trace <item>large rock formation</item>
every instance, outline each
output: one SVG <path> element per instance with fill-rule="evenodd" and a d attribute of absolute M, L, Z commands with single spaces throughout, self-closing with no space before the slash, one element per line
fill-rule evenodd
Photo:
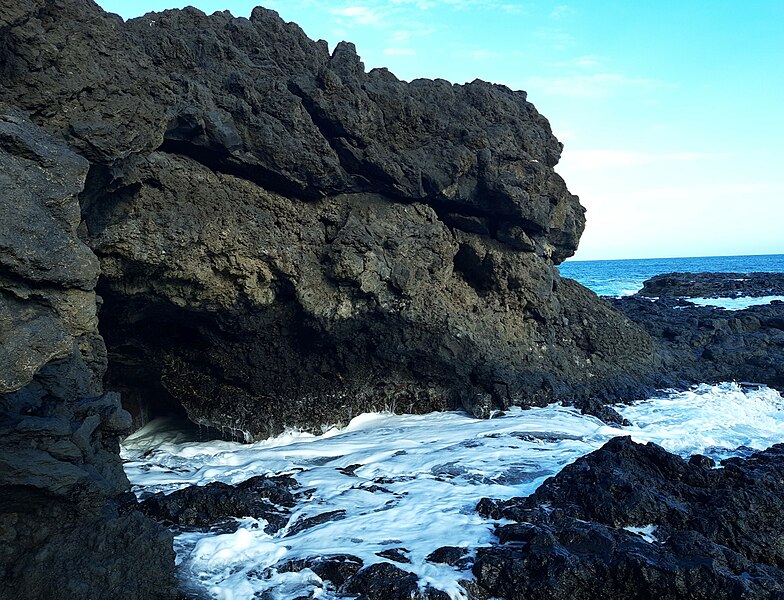
<path fill-rule="evenodd" d="M 316 429 L 366 410 L 383 408 L 419 412 L 463 406 L 481 415 L 512 403 L 639 395 L 652 362 L 648 337 L 581 287 L 559 277 L 553 265 L 573 253 L 584 225 L 583 209 L 553 169 L 562 148 L 524 93 L 477 81 L 460 87 L 443 81 L 401 82 L 383 68 L 366 73 L 351 44 L 340 43 L 332 53 L 271 11 L 257 8 L 249 20 L 189 9 L 149 15 L 125 24 L 84 0 L 64 0 L 23 11 L 4 29 L 3 96 L 61 137 L 92 163 L 82 201 L 85 239 L 101 260 L 102 331 L 109 347 L 109 387 L 123 392 L 127 406 L 143 420 L 145 412 L 182 405 L 193 421 L 229 428 L 248 437 L 265 436 L 292 425 Z"/>
<path fill-rule="evenodd" d="M 574 252 L 584 225 L 583 209 L 553 169 L 562 150 L 545 120 L 520 92 L 478 81 L 460 87 L 443 81 L 401 82 L 383 68 L 367 73 L 350 43 L 329 49 L 261 7 L 247 20 L 189 9 L 152 15 L 126 23 L 87 0 L 22 0 L 0 6 L 0 184 L 0 316 L 2 345 L 0 383 L 3 594 L 18 597 L 166 597 L 171 591 L 169 538 L 123 498 L 127 485 L 117 455 L 117 439 L 131 423 L 111 391 L 122 391 L 124 405 L 142 422 L 155 411 L 183 409 L 192 420 L 257 438 L 294 426 L 316 429 L 374 408 L 418 412 L 463 406 L 481 416 L 512 403 L 628 397 L 642 394 L 655 366 L 648 335 L 583 287 L 559 277 L 554 265 Z M 95 289 L 103 299 L 97 331 Z M 66 583 L 42 575 L 69 572 Z"/>
<path fill-rule="evenodd" d="M 0 303 L 0 560 L 0 598 L 18 599 L 170 597 L 173 592 L 173 556 L 170 533 L 138 512 L 118 456 L 118 439 L 130 426 L 130 415 L 121 408 L 117 393 L 103 394 L 102 378 L 106 365 L 106 351 L 97 329 L 95 286 L 98 275 L 98 260 L 75 234 L 81 218 L 77 196 L 82 189 L 89 163 L 16 112 L 0 105 Z"/>

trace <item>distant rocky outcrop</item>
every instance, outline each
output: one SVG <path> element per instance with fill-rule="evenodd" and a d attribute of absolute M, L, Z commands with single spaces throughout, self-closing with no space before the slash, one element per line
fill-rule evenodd
<path fill-rule="evenodd" d="M 488 596 L 513 600 L 549 600 L 553 598 L 640 600 L 650 598 L 666 600 L 767 599 L 784 597 L 784 549 L 779 526 L 784 514 L 784 446 L 778 445 L 745 459 L 723 460 L 721 469 L 714 469 L 712 459 L 695 455 L 688 462 L 653 444 L 636 444 L 629 438 L 615 438 L 600 449 L 566 467 L 529 497 L 502 502 L 483 500 L 477 509 L 485 516 L 514 521 L 497 529 L 501 544 L 480 550 L 473 568 L 478 588 Z"/>
<path fill-rule="evenodd" d="M 735 381 L 765 384 L 784 391 L 784 302 L 776 301 L 766 305 L 753 306 L 742 310 L 731 310 L 710 306 L 698 306 L 682 298 L 708 296 L 737 296 L 774 295 L 781 292 L 775 281 L 784 279 L 784 274 L 690 273 L 671 273 L 658 276 L 646 281 L 642 291 L 633 296 L 609 299 L 612 305 L 646 330 L 653 338 L 663 377 L 660 384 L 675 387 L 683 387 L 699 382 L 713 383 Z"/>
<path fill-rule="evenodd" d="M 643 288 L 637 294 L 641 296 L 652 297 L 678 297 L 691 298 L 702 297 L 706 298 L 737 297 L 758 297 L 784 295 L 784 273 L 755 272 L 751 273 L 722 273 L 718 272 L 684 273 L 678 272 L 658 275 L 644 282 Z"/>

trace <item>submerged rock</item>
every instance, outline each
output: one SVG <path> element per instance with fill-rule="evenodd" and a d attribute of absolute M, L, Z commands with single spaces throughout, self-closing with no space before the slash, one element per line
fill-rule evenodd
<path fill-rule="evenodd" d="M 722 469 L 713 469 L 703 461 L 686 461 L 653 444 L 637 445 L 628 438 L 615 438 L 599 449 L 568 466 L 529 497 L 502 502 L 483 500 L 477 508 L 484 516 L 509 519 L 517 523 L 498 527 L 499 545 L 480 550 L 473 569 L 479 588 L 496 597 L 507 599 L 639 599 L 655 597 L 665 599 L 784 598 L 784 546 L 778 527 L 784 515 L 784 444 L 746 458 L 723 460 Z"/>

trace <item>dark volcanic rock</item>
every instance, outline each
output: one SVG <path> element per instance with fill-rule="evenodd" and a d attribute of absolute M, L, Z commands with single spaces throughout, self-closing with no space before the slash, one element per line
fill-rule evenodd
<path fill-rule="evenodd" d="M 494 596 L 509 599 L 644 599 L 784 598 L 784 541 L 780 534 L 780 523 L 784 515 L 784 446 L 780 445 L 745 459 L 726 459 L 722 469 L 711 469 L 701 461 L 688 462 L 652 444 L 637 445 L 628 438 L 615 438 L 598 450 L 568 466 L 529 497 L 502 502 L 483 500 L 477 510 L 487 517 L 512 519 L 518 523 L 498 527 L 500 545 L 480 550 L 474 568 L 478 586 Z M 652 541 L 622 527 L 644 527 L 655 525 Z"/>
<path fill-rule="evenodd" d="M 290 561 L 281 565 L 276 565 L 275 569 L 280 572 L 295 571 L 300 571 L 306 568 L 310 569 L 323 580 L 328 581 L 338 588 L 344 585 L 348 578 L 357 573 L 363 566 L 363 562 L 360 558 L 350 555 L 333 555 L 335 556 L 315 557 L 299 560 Z"/>
<path fill-rule="evenodd" d="M 329 511 L 310 517 L 296 521 L 291 525 L 286 533 L 286 536 L 291 536 L 324 523 L 336 521 L 344 519 L 346 516 L 346 510 L 335 510 L 333 511 Z"/>
<path fill-rule="evenodd" d="M 391 548 L 375 553 L 380 557 L 399 563 L 411 563 L 411 561 L 406 555 L 409 551 L 404 548 Z"/>
<path fill-rule="evenodd" d="M 0 7 L 0 218 L 0 395 L 0 446 L 2 597 L 168 597 L 173 591 L 170 535 L 135 509 L 118 456 L 118 439 L 131 423 L 109 389 L 119 392 L 140 423 L 156 412 L 183 409 L 194 422 L 232 430 L 247 440 L 297 426 L 316 430 L 374 408 L 418 412 L 462 406 L 483 417 L 509 405 L 637 397 L 646 392 L 657 364 L 649 335 L 577 283 L 560 279 L 554 265 L 574 253 L 584 226 L 583 209 L 553 169 L 562 147 L 524 93 L 478 81 L 462 86 L 436 81 L 401 82 L 383 68 L 366 73 L 352 45 L 340 43 L 333 52 L 265 9 L 255 9 L 250 19 L 234 19 L 226 12 L 208 17 L 196 9 L 151 14 L 127 23 L 103 12 L 90 0 L 24 0 Z M 414 589 L 403 571 L 387 582 L 381 566 L 351 578 L 370 598 Z M 98 336 L 95 289 L 103 298 Z M 222 506 L 221 491 L 200 502 Z M 169 516 L 190 519 L 185 506 Z"/>
<path fill-rule="evenodd" d="M 644 282 L 642 290 L 637 293 L 641 296 L 654 297 L 704 297 L 708 298 L 729 297 L 756 297 L 780 295 L 784 295 L 784 273 L 767 273 L 763 272 L 749 273 L 722 273 L 702 272 L 700 273 L 668 273 L 655 276 Z"/>
<path fill-rule="evenodd" d="M 452 566 L 457 566 L 464 562 L 465 558 L 469 551 L 465 548 L 450 546 L 445 546 L 437 549 L 431 553 L 426 558 L 427 561 L 435 563 L 446 564 Z"/>
<path fill-rule="evenodd" d="M 377 563 L 361 570 L 349 578 L 341 591 L 358 595 L 360 600 L 449 600 L 449 595 L 443 591 L 437 590 L 428 586 L 420 590 L 417 575 L 407 572 L 389 563 Z"/>
<path fill-rule="evenodd" d="M 725 381 L 741 381 L 765 384 L 784 391 L 784 303 L 775 303 L 734 311 L 713 307 L 702 307 L 671 298 L 651 299 L 632 296 L 610 300 L 613 305 L 647 330 L 656 343 L 656 354 L 660 358 L 663 375 L 662 384 L 679 387 L 701 382 L 714 383 Z"/>
<path fill-rule="evenodd" d="M 130 415 L 121 408 L 117 393 L 103 393 L 101 379 L 106 366 L 106 351 L 97 330 L 95 285 L 98 274 L 98 260 L 75 234 L 80 218 L 77 195 L 82 189 L 89 163 L 14 110 L 0 104 L 0 364 L 0 599 L 118 598 L 171 598 L 174 594 L 174 557 L 170 534 L 138 512 L 118 455 L 118 441 L 131 425 Z"/>
<path fill-rule="evenodd" d="M 264 529 L 271 534 L 285 526 L 288 521 L 289 513 L 287 509 L 295 505 L 295 498 L 290 490 L 298 485 L 294 479 L 286 476 L 278 477 L 256 476 L 236 485 L 215 482 L 202 486 L 191 486 L 168 494 L 158 493 L 141 502 L 140 509 L 148 516 L 166 525 L 179 525 L 207 527 L 232 518 L 252 517 L 267 520 L 268 526 Z"/>

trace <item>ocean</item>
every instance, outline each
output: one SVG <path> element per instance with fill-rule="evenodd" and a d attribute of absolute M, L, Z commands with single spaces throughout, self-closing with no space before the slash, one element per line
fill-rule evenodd
<path fill-rule="evenodd" d="M 607 296 L 617 296 L 630 295 L 641 289 L 644 281 L 655 275 L 674 272 L 784 272 L 784 254 L 770 255 L 726 256 L 648 259 L 599 260 L 587 261 L 567 261 L 558 266 L 562 276 L 574 279 L 600 295 Z"/>
<path fill-rule="evenodd" d="M 125 440 L 121 451 L 126 472 L 138 497 L 218 481 L 235 484 L 257 475 L 292 475 L 303 490 L 288 525 L 273 535 L 264 531 L 265 521 L 240 518 L 236 532 L 180 530 L 175 537 L 178 570 L 186 588 L 196 596 L 232 600 L 259 597 L 280 600 L 301 596 L 331 600 L 343 597 L 311 570 L 283 568 L 289 561 L 311 557 L 347 554 L 360 558 L 366 566 L 388 560 L 378 554 L 398 548 L 410 562 L 400 566 L 456 600 L 467 598 L 459 581 L 473 578 L 471 572 L 428 561 L 425 557 L 441 546 L 479 547 L 493 544 L 495 522 L 478 516 L 474 508 L 482 496 L 503 499 L 528 495 L 572 461 L 596 449 L 615 436 L 630 435 L 637 442 L 652 441 L 686 458 L 696 452 L 718 459 L 745 454 L 784 441 L 784 400 L 778 392 L 764 387 L 751 389 L 729 383 L 699 386 L 689 391 L 666 391 L 646 400 L 615 407 L 633 425 L 611 426 L 562 404 L 527 410 L 515 408 L 489 420 L 478 420 L 458 411 L 425 415 L 366 414 L 316 435 L 295 431 L 251 444 L 201 439 L 193 432 L 184 431 L 180 423 L 157 418 Z M 784 255 L 724 257 L 565 262 L 560 268 L 562 275 L 575 279 L 602 295 L 614 296 L 635 293 L 651 275 L 675 271 L 784 271 Z M 340 517 L 303 530 L 290 529 L 296 522 L 338 510 Z M 656 527 L 643 522 L 630 530 L 649 541 L 656 538 Z"/>

